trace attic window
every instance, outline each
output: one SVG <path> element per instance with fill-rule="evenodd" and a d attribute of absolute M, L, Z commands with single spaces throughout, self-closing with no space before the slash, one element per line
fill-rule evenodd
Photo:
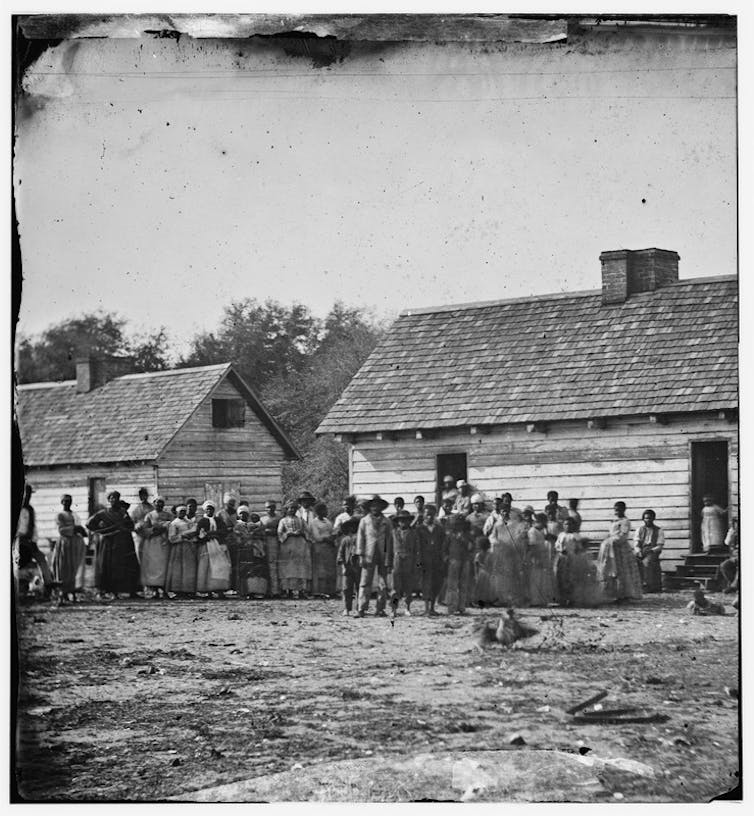
<path fill-rule="evenodd" d="M 245 423 L 245 401 L 241 399 L 212 399 L 212 425 L 216 428 L 232 428 L 243 427 Z"/>

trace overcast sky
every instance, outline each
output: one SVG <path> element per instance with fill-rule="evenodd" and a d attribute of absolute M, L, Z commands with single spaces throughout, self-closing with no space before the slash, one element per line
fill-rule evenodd
<path fill-rule="evenodd" d="M 564 45 L 415 45 L 354 51 L 341 62 L 320 69 L 273 46 L 203 40 L 125 39 L 67 41 L 46 52 L 25 76 L 33 112 L 18 117 L 15 175 L 24 271 L 20 332 L 38 333 L 55 321 L 100 308 L 122 314 L 136 330 L 166 325 L 178 350 L 195 331 L 215 328 L 225 303 L 245 296 L 304 302 L 321 317 L 336 299 L 372 305 L 381 317 L 412 307 L 600 287 L 600 251 L 655 246 L 679 251 L 682 278 L 736 273 L 735 51 L 691 35 L 684 38 L 647 38 L 602 50 Z"/>

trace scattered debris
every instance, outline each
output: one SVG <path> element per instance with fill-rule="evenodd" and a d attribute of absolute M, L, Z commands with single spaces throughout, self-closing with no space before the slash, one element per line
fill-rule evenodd
<path fill-rule="evenodd" d="M 170 762 L 170 766 L 175 767 L 182 765 L 182 761 L 180 758 L 176 757 Z"/>
<path fill-rule="evenodd" d="M 240 614 L 236 613 L 230 613 L 227 617 L 228 620 L 232 620 L 234 621 L 239 620 L 243 620 L 243 618 Z"/>
<path fill-rule="evenodd" d="M 739 699 L 739 692 L 738 688 L 725 686 L 724 689 L 725 693 L 730 697 L 734 699 Z"/>
<path fill-rule="evenodd" d="M 509 737 L 508 742 L 509 744 L 518 746 L 522 746 L 527 744 L 523 736 L 519 733 L 515 733 Z"/>
<path fill-rule="evenodd" d="M 600 691 L 582 702 L 566 710 L 566 713 L 572 715 L 598 702 L 603 699 L 608 695 L 608 691 Z"/>

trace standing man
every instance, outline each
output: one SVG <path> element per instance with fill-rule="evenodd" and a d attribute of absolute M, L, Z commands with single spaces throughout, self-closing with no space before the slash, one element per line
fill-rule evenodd
<path fill-rule="evenodd" d="M 391 522 L 383 516 L 383 511 L 389 504 L 378 495 L 374 495 L 368 503 L 369 513 L 360 521 L 357 533 L 357 545 L 356 549 L 361 569 L 358 602 L 359 606 L 358 617 L 364 617 L 368 608 L 372 585 L 376 569 L 378 578 L 378 594 L 375 616 L 386 617 L 385 609 L 387 598 L 387 574 L 393 567 L 393 535 Z"/>
<path fill-rule="evenodd" d="M 146 539 L 145 518 L 155 508 L 148 500 L 149 493 L 146 487 L 143 487 L 138 490 L 139 503 L 130 510 L 129 514 L 134 524 L 134 531 L 133 535 L 135 550 L 137 559 L 141 564 L 143 550 Z"/>
<path fill-rule="evenodd" d="M 276 501 L 268 500 L 265 504 L 265 513 L 260 520 L 264 528 L 269 577 L 268 595 L 274 598 L 279 597 L 281 592 L 278 565 L 279 543 L 277 531 L 282 515 L 277 513 Z"/>

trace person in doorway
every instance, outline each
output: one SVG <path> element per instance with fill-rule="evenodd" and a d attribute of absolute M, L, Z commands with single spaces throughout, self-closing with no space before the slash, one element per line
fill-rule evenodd
<path fill-rule="evenodd" d="M 357 529 L 357 551 L 361 568 L 359 587 L 358 612 L 359 617 L 364 617 L 368 609 L 372 586 L 376 572 L 378 584 L 376 611 L 375 616 L 386 617 L 385 607 L 387 600 L 387 576 L 393 565 L 393 534 L 391 522 L 383 516 L 383 511 L 389 504 L 377 494 L 368 503 L 368 515 L 362 518 Z"/>
<path fill-rule="evenodd" d="M 153 504 L 148 501 L 149 493 L 146 487 L 141 487 L 138 492 L 139 502 L 129 510 L 129 514 L 134 523 L 134 531 L 133 536 L 135 549 L 138 560 L 141 564 L 143 548 L 147 538 L 144 523 L 147 515 L 154 510 Z"/>
<path fill-rule="evenodd" d="M 450 475 L 446 475 L 442 481 L 441 495 L 440 498 L 442 507 L 446 499 L 450 499 L 453 505 L 458 495 L 458 490 L 456 486 L 456 482 L 454 477 Z"/>
<path fill-rule="evenodd" d="M 637 528 L 634 538 L 634 548 L 637 559 L 643 590 L 649 593 L 662 592 L 662 573 L 660 563 L 660 557 L 664 544 L 664 534 L 661 528 L 655 524 L 656 514 L 654 510 L 648 508 L 642 515 L 642 524 Z"/>
<path fill-rule="evenodd" d="M 117 491 L 111 491 L 107 497 L 109 507 L 97 512 L 88 520 L 86 525 L 90 532 L 98 534 L 100 538 L 97 554 L 98 589 L 103 597 L 111 596 L 116 598 L 120 594 L 129 594 L 131 598 L 136 598 L 140 571 L 132 535 L 134 523 L 121 501 L 121 494 Z"/>
<path fill-rule="evenodd" d="M 716 504 L 713 496 L 706 494 L 703 498 L 701 529 L 702 546 L 705 553 L 722 550 L 724 546 L 726 510 Z"/>
<path fill-rule="evenodd" d="M 456 486 L 458 493 L 454 501 L 453 509 L 455 513 L 466 517 L 471 510 L 472 498 L 472 490 L 470 485 L 464 480 L 459 480 Z"/>
<path fill-rule="evenodd" d="M 61 498 L 62 511 L 57 514 L 56 521 L 59 537 L 53 556 L 52 565 L 52 572 L 62 594 L 61 600 L 64 604 L 68 599 L 76 603 L 77 576 L 82 568 L 86 553 L 86 544 L 84 539 L 87 535 L 87 531 L 82 525 L 78 515 L 71 510 L 72 504 L 72 498 L 70 494 L 64 494 Z"/>

